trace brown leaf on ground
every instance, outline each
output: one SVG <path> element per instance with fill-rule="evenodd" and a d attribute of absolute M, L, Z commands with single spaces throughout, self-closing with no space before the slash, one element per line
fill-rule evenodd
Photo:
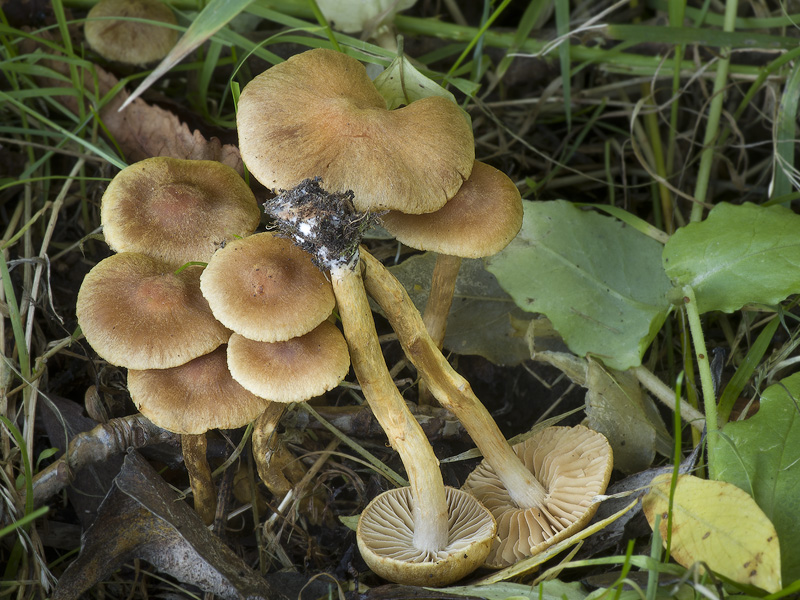
<path fill-rule="evenodd" d="M 192 131 L 172 113 L 160 107 L 149 104 L 140 98 L 135 100 L 122 112 L 117 111 L 130 94 L 122 88 L 114 97 L 99 109 L 99 118 L 110 135 L 122 151 L 127 162 L 131 163 L 155 156 L 167 156 L 180 159 L 215 160 L 231 167 L 243 175 L 243 164 L 237 147 L 229 144 L 223 145 L 217 137 L 206 139 L 199 130 Z M 95 65 L 93 73 L 85 69 L 83 75 L 85 89 L 96 93 L 96 97 L 104 98 L 119 82 L 114 75 Z M 55 57 L 43 60 L 39 63 L 62 75 L 69 76 L 69 65 Z M 75 95 L 57 97 L 65 107 L 77 114 L 79 106 Z M 39 82 L 42 86 L 54 87 L 70 85 L 62 80 L 42 77 Z M 87 101 L 85 107 L 86 113 L 91 112 L 92 108 Z M 33 51 L 32 45 L 26 51 Z"/>

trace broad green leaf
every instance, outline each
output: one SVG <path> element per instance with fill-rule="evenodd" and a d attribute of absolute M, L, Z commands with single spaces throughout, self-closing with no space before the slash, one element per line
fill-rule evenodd
<path fill-rule="evenodd" d="M 786 581 L 800 580 L 800 469 L 800 409 L 797 404 L 800 397 L 800 374 L 795 374 L 766 389 L 761 397 L 759 411 L 750 419 L 726 424 L 719 437 L 716 452 L 719 478 L 735 485 L 750 493 L 764 512 L 773 522 L 780 538 L 783 576 Z"/>
<path fill-rule="evenodd" d="M 400 106 L 409 104 L 417 100 L 432 96 L 441 96 L 455 103 L 455 96 L 418 71 L 406 56 L 401 54 L 395 58 L 389 66 L 375 79 L 374 84 L 385 100 L 388 109 L 392 110 Z"/>
<path fill-rule="evenodd" d="M 720 202 L 704 221 L 689 224 L 676 232 L 664 247 L 663 262 L 667 275 L 682 286 L 691 285 L 697 297 L 699 313 L 715 310 L 733 312 L 748 303 L 776 304 L 791 294 L 800 292 L 800 216 L 781 206 L 764 207 L 749 203 L 738 206 Z"/>
<path fill-rule="evenodd" d="M 780 553 L 778 535 L 773 525 L 750 495 L 733 485 L 722 481 L 705 480 L 689 475 L 680 475 L 677 480 L 672 507 L 671 557 L 687 568 L 701 561 L 712 570 L 738 583 L 753 585 L 772 593 L 781 590 Z M 650 526 L 654 527 L 656 516 L 661 515 L 659 528 L 662 539 L 667 543 L 671 474 L 665 474 L 654 479 L 650 492 L 643 498 L 643 510 Z"/>
<path fill-rule="evenodd" d="M 482 356 L 497 364 L 515 365 L 530 358 L 528 346 L 524 336 L 528 325 L 528 315 L 516 307 L 513 301 L 499 285 L 493 275 L 485 270 L 481 260 L 463 260 L 455 290 L 455 295 L 449 316 L 444 345 L 445 349 L 460 354 L 473 354 Z M 424 310 L 430 288 L 431 277 L 436 257 L 434 252 L 414 256 L 389 269 L 404 286 L 418 309 Z"/>
<path fill-rule="evenodd" d="M 640 365 L 642 355 L 660 328 L 669 310 L 666 294 L 671 286 L 660 265 L 662 245 L 615 219 L 592 212 L 583 212 L 567 201 L 526 202 L 522 230 L 506 249 L 488 260 L 488 270 L 496 276 L 500 284 L 523 310 L 545 314 L 549 318 L 572 352 L 580 356 L 593 355 L 612 368 L 621 370 Z"/>

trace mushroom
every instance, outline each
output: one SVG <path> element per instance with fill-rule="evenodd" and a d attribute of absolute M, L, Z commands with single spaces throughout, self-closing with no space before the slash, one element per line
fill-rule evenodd
<path fill-rule="evenodd" d="M 272 493 L 283 495 L 288 491 L 286 479 L 283 475 L 281 465 L 274 462 L 276 448 L 270 445 L 270 440 L 281 418 L 288 403 L 305 401 L 322 394 L 338 385 L 347 375 L 351 363 L 346 342 L 338 328 L 327 319 L 309 333 L 280 342 L 261 342 L 250 340 L 239 334 L 232 334 L 228 347 L 228 367 L 233 378 L 252 393 L 269 401 L 267 408 L 254 424 L 252 436 L 252 451 L 259 476 Z M 288 450 L 278 442 L 278 454 L 289 454 Z"/>
<path fill-rule="evenodd" d="M 405 465 L 410 484 L 408 492 L 386 492 L 370 503 L 362 514 L 358 531 L 358 542 L 364 558 L 376 573 L 397 582 L 416 585 L 445 585 L 466 574 L 482 563 L 494 537 L 494 523 L 488 512 L 471 495 L 445 491 L 437 460 L 418 422 L 413 418 L 391 377 L 385 364 L 361 277 L 358 244 L 360 229 L 369 227 L 371 219 L 354 211 L 351 193 L 331 194 L 323 190 L 318 180 L 307 180 L 296 188 L 285 192 L 267 204 L 267 212 L 277 219 L 279 229 L 314 255 L 317 263 L 328 268 L 354 370 L 373 412 Z M 481 541 L 462 541 L 461 535 L 476 532 L 483 534 Z M 331 252 L 345 238 L 345 252 Z M 466 565 L 451 567 L 451 561 L 467 561 Z M 389 527 L 382 523 L 387 517 L 392 519 Z M 465 506 L 471 507 L 464 512 L 455 511 Z"/>
<path fill-rule="evenodd" d="M 498 525 L 498 540 L 487 559 L 487 566 L 502 568 L 535 554 L 577 532 L 587 524 L 599 506 L 593 499 L 605 491 L 612 469 L 612 453 L 610 445 L 603 435 L 583 426 L 544 428 L 513 448 L 527 469 L 531 471 L 546 491 L 541 510 L 522 509 L 514 503 L 504 485 L 486 459 L 468 477 L 463 488 L 480 499 L 495 517 Z"/>
<path fill-rule="evenodd" d="M 516 186 L 504 173 L 485 163 L 475 161 L 471 174 L 453 198 L 439 211 L 418 215 L 406 214 L 400 211 L 391 211 L 382 216 L 383 226 L 398 240 L 409 247 L 438 253 L 432 279 L 430 293 L 423 317 L 427 330 L 440 349 L 445 335 L 447 318 L 452 301 L 455 284 L 462 258 L 482 258 L 499 252 L 515 237 L 521 227 L 523 214 L 521 196 Z"/>
<path fill-rule="evenodd" d="M 529 538 L 551 543 L 566 535 L 560 532 L 566 529 L 573 531 L 584 522 L 577 517 L 571 521 L 560 502 L 552 496 L 552 489 L 540 482 L 528 463 L 520 459 L 504 437 L 489 413 L 473 392 L 468 382 L 451 367 L 429 335 L 419 314 L 403 287 L 384 266 L 367 252 L 362 251 L 361 256 L 365 266 L 364 279 L 367 290 L 384 312 L 408 357 L 439 402 L 460 420 L 505 489 L 504 496 L 517 511 L 513 519 L 509 518 L 504 521 L 505 525 L 498 530 L 500 541 L 493 550 L 488 563 L 497 567 L 508 553 L 508 543 L 503 538 L 513 535 L 511 525 L 527 528 L 528 532 L 516 547 L 519 556 L 529 556 L 531 549 L 524 547 Z M 596 439 L 590 452 L 595 453 L 594 445 L 602 446 L 602 474 L 597 485 L 588 486 L 583 509 L 592 513 L 596 508 L 591 499 L 604 490 L 610 476 L 612 465 L 612 456 L 609 444 L 601 434 L 592 432 Z M 491 495 L 484 497 L 479 487 L 470 485 L 470 490 L 483 502 Z M 508 511 L 508 507 L 493 513 L 498 522 Z M 499 547 L 502 543 L 502 557 L 498 557 Z M 537 552 L 545 546 L 540 543 Z M 581 454 L 573 449 L 573 454 Z"/>
<path fill-rule="evenodd" d="M 130 251 L 144 253 L 179 266 L 191 261 L 208 262 L 216 250 L 230 240 L 251 235 L 258 225 L 261 213 L 252 191 L 235 170 L 216 161 L 178 159 L 167 157 L 154 157 L 137 162 L 121 170 L 113 179 L 103 195 L 101 207 L 101 221 L 106 241 L 115 252 Z"/>
<path fill-rule="evenodd" d="M 76 312 L 81 329 L 89 343 L 100 356 L 112 364 L 133 369 L 163 369 L 178 366 L 213 350 L 227 341 L 230 331 L 214 318 L 208 304 L 200 292 L 200 267 L 193 266 L 176 273 L 174 267 L 160 260 L 139 253 L 125 252 L 110 256 L 99 263 L 86 275 L 78 293 Z"/>
<path fill-rule="evenodd" d="M 267 407 L 269 402 L 248 391 L 232 378 L 227 366 L 226 347 L 221 346 L 212 352 L 194 359 L 185 364 L 168 369 L 128 370 L 128 388 L 132 399 L 138 410 L 158 426 L 181 435 L 183 455 L 194 496 L 195 508 L 207 525 L 213 521 L 216 501 L 213 483 L 206 456 L 206 431 L 217 428 L 230 429 L 241 427 L 257 418 Z"/>
<path fill-rule="evenodd" d="M 422 99 L 390 112 L 360 61 L 328 49 L 314 49 L 296 55 L 262 73 L 245 86 L 238 102 L 237 123 L 241 155 L 250 172 L 265 186 L 273 190 L 293 188 L 307 178 L 320 177 L 329 192 L 353 191 L 356 208 L 361 211 L 402 210 L 409 213 L 431 212 L 440 208 L 455 194 L 470 174 L 474 160 L 473 136 L 468 118 L 456 104 L 439 96 Z"/>
<path fill-rule="evenodd" d="M 215 317 L 232 330 L 251 340 L 266 342 L 284 341 L 309 332 L 330 315 L 335 305 L 334 296 L 330 284 L 312 262 L 309 256 L 286 239 L 265 232 L 232 241 L 214 254 L 200 278 L 200 287 Z"/>
<path fill-rule="evenodd" d="M 159 0 L 101 0 L 89 11 L 84 28 L 85 37 L 91 48 L 105 59 L 133 65 L 141 65 L 163 59 L 176 43 L 178 34 L 175 28 L 137 21 L 131 19 L 145 19 L 175 26 L 177 22 L 174 14 L 171 9 Z"/>
<path fill-rule="evenodd" d="M 318 396 L 335 387 L 346 376 L 351 364 L 346 343 L 341 333 L 335 325 L 326 320 L 307 334 L 284 341 L 270 343 L 254 341 L 235 333 L 231 336 L 228 347 L 228 366 L 233 378 L 252 393 L 274 402 L 284 403 L 299 402 Z"/>

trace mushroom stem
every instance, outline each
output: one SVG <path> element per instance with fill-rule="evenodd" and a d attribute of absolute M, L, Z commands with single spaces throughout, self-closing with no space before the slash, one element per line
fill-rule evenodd
<path fill-rule="evenodd" d="M 216 511 L 216 492 L 206 454 L 207 448 L 207 442 L 205 433 L 200 434 L 181 434 L 182 451 L 185 465 L 187 470 L 194 499 L 195 510 L 207 526 L 213 523 Z"/>
<path fill-rule="evenodd" d="M 515 504 L 521 508 L 542 507 L 548 492 L 518 458 L 487 410 L 473 392 L 469 383 L 453 369 L 436 346 L 426 329 L 421 317 L 403 287 L 384 265 L 362 249 L 362 261 L 365 265 L 364 283 L 368 291 L 385 313 L 407 356 L 439 402 L 459 419 L 488 462 L 496 472 Z"/>
<path fill-rule="evenodd" d="M 430 291 L 423 315 L 423 321 L 427 330 L 438 349 L 442 348 L 444 338 L 446 333 L 447 321 L 454 294 L 456 281 L 462 261 L 461 257 L 445 254 L 438 254 L 436 260 L 431 280 Z M 434 405 L 435 401 L 425 382 L 420 380 L 419 387 L 419 405 Z"/>
<path fill-rule="evenodd" d="M 251 439 L 252 445 L 252 451 L 258 474 L 262 481 L 273 494 L 282 498 L 292 488 L 292 484 L 283 473 L 282 468 L 284 461 L 274 459 L 286 450 L 277 439 L 271 443 L 276 428 L 285 411 L 287 405 L 283 403 L 270 402 L 266 409 L 255 421 Z"/>
<path fill-rule="evenodd" d="M 455 286 L 462 261 L 461 257 L 444 254 L 438 254 L 432 276 L 430 292 L 423 316 L 423 321 L 429 334 L 437 348 L 441 349 L 446 332 L 447 320 L 454 294 Z"/>
<path fill-rule="evenodd" d="M 422 429 L 409 410 L 394 383 L 385 364 L 360 272 L 358 252 L 351 263 L 331 268 L 330 275 L 344 332 L 350 350 L 352 366 L 376 418 L 381 425 L 405 466 L 411 487 L 414 501 L 414 547 L 424 551 L 437 551 L 445 547 L 448 541 L 448 509 L 443 482 L 438 462 Z"/>

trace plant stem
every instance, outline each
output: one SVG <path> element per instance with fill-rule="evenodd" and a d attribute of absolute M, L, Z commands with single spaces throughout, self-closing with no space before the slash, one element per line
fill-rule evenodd
<path fill-rule="evenodd" d="M 710 366 L 695 296 L 692 287 L 687 285 L 682 289 L 684 296 L 684 304 L 697 360 L 703 395 L 707 431 L 708 465 L 709 476 L 712 480 L 717 478 L 716 460 L 716 452 L 717 436 L 719 431 L 716 399 Z"/>
<path fill-rule="evenodd" d="M 716 144 L 714 143 L 719 131 L 719 124 L 724 98 L 724 89 L 726 85 L 730 64 L 730 48 L 720 48 L 721 56 L 715 77 L 707 124 L 703 142 L 703 149 L 698 170 L 697 179 L 694 195 L 696 201 L 692 208 L 690 220 L 694 222 L 701 220 L 704 203 L 707 195 L 711 168 L 715 154 Z M 730 32 L 734 31 L 737 8 L 738 4 L 737 0 L 726 0 L 723 31 Z"/>

